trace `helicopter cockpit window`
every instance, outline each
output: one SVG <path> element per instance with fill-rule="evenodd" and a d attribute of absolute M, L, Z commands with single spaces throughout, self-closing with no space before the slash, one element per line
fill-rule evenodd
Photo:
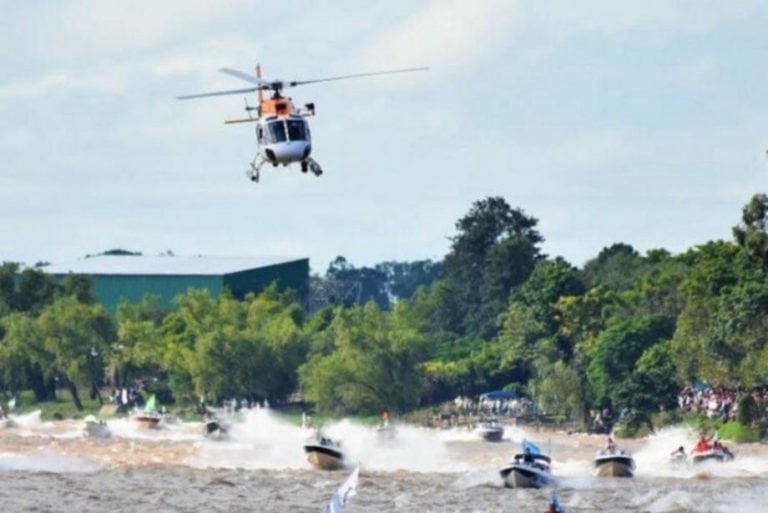
<path fill-rule="evenodd" d="M 289 119 L 285 122 L 287 123 L 289 139 L 292 141 L 303 141 L 308 140 L 307 134 L 305 129 L 306 125 L 305 121 L 302 119 Z"/>
<path fill-rule="evenodd" d="M 275 143 L 280 142 L 284 142 L 287 140 L 287 136 L 284 122 L 281 120 L 273 121 L 268 124 L 270 138 L 271 142 Z"/>

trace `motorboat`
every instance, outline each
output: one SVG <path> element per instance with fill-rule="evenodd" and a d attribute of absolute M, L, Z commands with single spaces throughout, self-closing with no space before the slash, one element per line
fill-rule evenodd
<path fill-rule="evenodd" d="M 541 451 L 537 445 L 524 438 L 521 442 L 522 451 L 515 455 L 513 460 L 500 470 L 500 474 L 506 486 L 510 488 L 541 488 L 554 484 L 554 479 L 550 470 L 551 461 L 550 457 L 541 453 Z"/>
<path fill-rule="evenodd" d="M 718 462 L 724 462 L 734 460 L 734 455 L 727 447 L 720 445 L 716 447 L 711 447 L 703 451 L 699 451 L 695 450 L 691 452 L 691 461 L 695 464 L 704 463 L 713 461 Z"/>
<path fill-rule="evenodd" d="M 317 468 L 328 470 L 334 470 L 344 467 L 344 454 L 340 443 L 319 433 L 314 437 L 310 438 L 304 445 L 304 450 L 310 463 Z"/>
<path fill-rule="evenodd" d="M 376 432 L 377 436 L 380 440 L 394 440 L 397 436 L 397 430 L 394 425 L 390 423 L 389 412 L 387 409 L 382 412 L 382 420 L 376 428 Z"/>
<path fill-rule="evenodd" d="M 131 418 L 141 426 L 150 429 L 156 429 L 162 417 L 161 413 L 156 409 L 156 396 L 152 395 L 147 401 L 143 409 L 135 409 Z"/>
<path fill-rule="evenodd" d="M 105 421 L 101 419 L 97 419 L 94 415 L 87 415 L 84 420 L 84 428 L 83 435 L 89 438 L 107 438 L 111 436 L 111 433 Z"/>
<path fill-rule="evenodd" d="M 595 475 L 601 477 L 634 477 L 635 463 L 633 457 L 626 451 L 613 447 L 598 452 L 594 459 Z"/>
<path fill-rule="evenodd" d="M 204 422 L 203 429 L 203 437 L 213 440 L 220 440 L 224 438 L 227 433 L 227 429 L 218 419 L 214 418 L 209 418 Z"/>
<path fill-rule="evenodd" d="M 496 442 L 501 441 L 504 431 L 503 425 L 497 419 L 490 419 L 488 420 L 484 420 L 478 423 L 474 430 L 478 437 L 485 441 Z"/>
<path fill-rule="evenodd" d="M 548 456 L 541 454 L 516 454 L 513 461 L 500 470 L 500 474 L 506 487 L 513 488 L 541 488 L 552 485 L 555 482 L 550 469 L 551 460 Z"/>

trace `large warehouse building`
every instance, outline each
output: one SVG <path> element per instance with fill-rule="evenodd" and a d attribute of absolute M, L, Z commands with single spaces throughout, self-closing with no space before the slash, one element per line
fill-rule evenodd
<path fill-rule="evenodd" d="M 170 306 L 177 295 L 187 292 L 189 288 L 206 289 L 215 297 L 226 288 L 237 298 L 242 299 L 249 292 L 257 293 L 274 282 L 280 290 L 293 289 L 302 303 L 306 303 L 309 291 L 309 262 L 307 258 L 296 259 L 276 258 L 224 257 L 128 256 L 101 255 L 67 263 L 55 264 L 42 268 L 59 280 L 69 273 L 90 276 L 97 300 L 113 311 L 121 301 L 138 302 L 147 294 L 159 295 L 164 305 Z"/>

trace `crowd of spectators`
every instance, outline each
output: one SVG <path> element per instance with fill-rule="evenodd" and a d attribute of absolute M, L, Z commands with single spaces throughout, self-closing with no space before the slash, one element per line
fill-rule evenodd
<path fill-rule="evenodd" d="M 453 405 L 455 410 L 458 414 L 468 416 L 487 416 L 518 417 L 535 414 L 535 406 L 532 400 L 525 398 L 511 398 L 495 399 L 483 396 L 484 395 L 474 397 L 458 395 L 454 400 Z"/>
<path fill-rule="evenodd" d="M 719 418 L 725 420 L 735 420 L 737 416 L 739 400 L 746 394 L 751 394 L 762 416 L 768 412 L 768 386 L 750 388 L 738 387 L 732 388 L 721 386 L 698 385 L 693 387 L 689 385 L 683 388 L 678 395 L 678 406 L 685 413 L 701 413 L 710 418 Z"/>

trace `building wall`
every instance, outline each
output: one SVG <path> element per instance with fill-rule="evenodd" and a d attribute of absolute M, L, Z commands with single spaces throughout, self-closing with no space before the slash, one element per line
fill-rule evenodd
<path fill-rule="evenodd" d="M 186 292 L 191 288 L 208 290 L 213 297 L 218 296 L 225 287 L 232 292 L 234 297 L 241 299 L 249 292 L 259 292 L 275 281 L 279 290 L 292 289 L 296 291 L 299 302 L 306 304 L 309 292 L 309 259 L 301 259 L 295 261 L 266 266 L 223 275 L 172 275 L 152 274 L 138 275 L 114 274 L 100 274 L 88 275 L 92 281 L 96 299 L 109 310 L 114 312 L 120 302 L 126 301 L 133 302 L 141 301 L 147 294 L 154 294 L 159 296 L 162 304 L 167 307 L 171 307 L 175 297 Z M 54 278 L 61 280 L 65 275 L 53 274 Z"/>
<path fill-rule="evenodd" d="M 163 305 L 169 307 L 173 305 L 173 300 L 177 295 L 185 293 L 190 288 L 208 289 L 213 297 L 217 296 L 222 290 L 222 276 L 150 275 L 91 275 L 95 296 L 108 310 L 115 311 L 118 304 L 123 301 L 136 302 L 142 300 L 146 294 L 155 294 L 159 296 Z"/>
<path fill-rule="evenodd" d="M 249 292 L 258 292 L 276 281 L 278 289 L 283 290 L 290 288 L 296 292 L 298 300 L 303 304 L 307 302 L 309 291 L 309 259 L 303 259 L 224 275 L 222 284 L 231 291 L 234 297 L 241 299 Z"/>

